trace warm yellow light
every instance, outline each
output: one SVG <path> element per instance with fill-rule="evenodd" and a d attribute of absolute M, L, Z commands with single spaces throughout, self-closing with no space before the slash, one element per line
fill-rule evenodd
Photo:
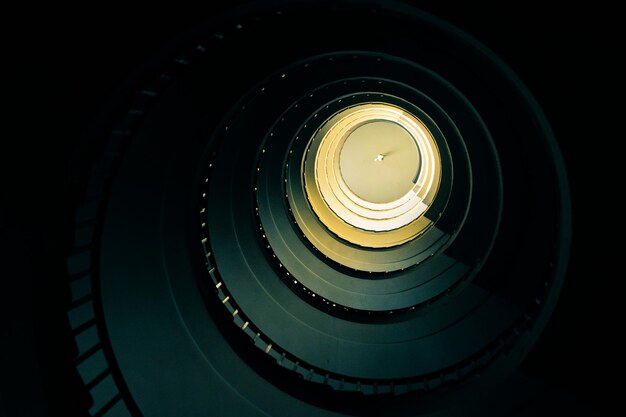
<path fill-rule="evenodd" d="M 432 225 L 432 221 L 423 216 L 436 196 L 441 176 L 441 159 L 435 139 L 425 124 L 413 115 L 400 108 L 384 103 L 367 103 L 348 108 L 328 119 L 312 137 L 303 161 L 305 188 L 310 205 L 320 220 L 329 230 L 345 240 L 361 246 L 374 247 L 388 247 L 398 245 L 417 237 Z"/>

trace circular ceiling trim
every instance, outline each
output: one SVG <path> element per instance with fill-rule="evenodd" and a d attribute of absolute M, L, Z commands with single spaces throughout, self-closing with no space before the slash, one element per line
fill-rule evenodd
<path fill-rule="evenodd" d="M 384 103 L 369 102 L 344 109 L 324 122 L 312 138 L 305 154 L 303 164 L 305 188 L 309 202 L 314 212 L 331 232 L 352 243 L 368 247 L 387 247 L 402 244 L 418 236 L 434 223 L 430 221 L 417 221 L 428 209 L 437 192 L 441 174 L 441 162 L 437 145 L 431 132 L 420 120 L 403 109 Z M 415 164 L 411 187 L 401 197 L 386 203 L 377 203 L 363 200 L 353 193 L 346 184 L 342 174 L 339 159 L 345 143 L 357 129 L 373 121 L 386 121 L 396 123 L 407 131 L 413 141 L 419 156 L 420 164 Z M 393 156 L 389 154 L 387 163 L 378 152 L 370 157 L 375 164 L 393 163 Z"/>

